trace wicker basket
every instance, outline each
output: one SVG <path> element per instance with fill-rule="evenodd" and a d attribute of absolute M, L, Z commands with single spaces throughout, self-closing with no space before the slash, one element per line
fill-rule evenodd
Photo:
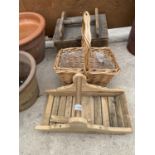
<path fill-rule="evenodd" d="M 106 47 L 91 47 L 91 42 L 90 21 L 90 16 L 89 14 L 86 10 L 83 14 L 82 29 L 81 34 L 82 32 L 82 47 L 76 47 L 61 49 L 58 53 L 55 61 L 54 68 L 54 69 L 64 83 L 65 84 L 69 84 L 73 82 L 72 80 L 74 75 L 79 72 L 85 74 L 89 83 L 97 84 L 105 86 L 112 78 L 112 77 L 118 73 L 120 69 L 112 52 L 110 48 Z"/>

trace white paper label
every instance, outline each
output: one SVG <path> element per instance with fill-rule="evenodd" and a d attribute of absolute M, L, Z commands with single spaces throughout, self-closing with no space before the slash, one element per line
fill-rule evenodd
<path fill-rule="evenodd" d="M 74 107 L 75 110 L 82 111 L 82 105 L 80 104 L 75 104 Z"/>

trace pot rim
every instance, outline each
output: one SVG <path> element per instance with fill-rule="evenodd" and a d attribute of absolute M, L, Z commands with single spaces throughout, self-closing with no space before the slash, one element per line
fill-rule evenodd
<path fill-rule="evenodd" d="M 23 55 L 29 59 L 30 61 L 30 65 L 29 63 L 30 67 L 30 72 L 28 76 L 24 82 L 19 88 L 19 93 L 21 93 L 22 92 L 24 88 L 26 88 L 31 81 L 35 75 L 36 71 L 36 63 L 33 57 L 28 53 L 24 51 L 20 51 L 19 54 L 22 56 Z M 20 62 L 20 57 L 19 60 Z"/>
<path fill-rule="evenodd" d="M 20 18 L 25 15 L 30 15 L 35 17 L 39 19 L 40 21 L 38 28 L 30 35 L 26 37 L 23 39 L 19 40 L 19 46 L 23 45 L 31 41 L 35 38 L 42 32 L 43 32 L 43 31 L 45 27 L 45 20 L 43 16 L 35 12 L 23 12 L 19 13 L 19 24 L 20 22 Z"/>

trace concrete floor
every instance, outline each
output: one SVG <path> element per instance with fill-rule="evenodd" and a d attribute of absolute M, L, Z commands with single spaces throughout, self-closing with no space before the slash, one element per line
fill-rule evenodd
<path fill-rule="evenodd" d="M 62 133 L 57 133 L 41 132 L 34 129 L 35 126 L 41 122 L 42 117 L 46 99 L 44 92 L 46 89 L 55 88 L 61 85 L 61 83 L 59 80 L 52 67 L 55 59 L 56 53 L 55 49 L 46 49 L 46 56 L 44 60 L 37 66 L 37 76 L 39 84 L 40 90 L 40 96 L 32 107 L 25 111 L 20 113 L 20 134 L 19 132 L 20 140 L 20 155 L 134 155 L 134 133 L 126 135 L 114 135 L 92 134 L 82 134 L 68 133 L 70 134 Z M 123 88 L 126 92 L 128 103 L 129 111 L 132 117 L 131 117 L 133 128 L 134 126 L 134 78 L 135 60 L 134 56 L 129 53 L 126 48 L 127 42 L 119 42 L 115 43 L 111 43 L 109 45 L 112 49 L 114 53 L 121 68 L 121 72 L 116 76 L 112 80 L 108 85 L 108 87 L 113 88 Z"/>

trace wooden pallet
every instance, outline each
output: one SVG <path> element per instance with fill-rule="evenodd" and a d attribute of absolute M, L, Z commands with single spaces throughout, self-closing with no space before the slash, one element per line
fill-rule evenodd
<path fill-rule="evenodd" d="M 76 74 L 73 79 L 73 84 L 66 86 L 60 87 L 56 89 L 50 90 L 47 91 L 48 99 L 43 118 L 41 125 L 36 126 L 36 129 L 45 131 L 62 132 L 76 132 L 95 133 L 118 134 L 123 134 L 132 132 L 132 129 L 129 115 L 127 105 L 126 98 L 123 90 L 119 89 L 111 89 L 104 87 L 88 84 L 84 75 L 80 74 Z"/>
<path fill-rule="evenodd" d="M 66 17 L 66 13 L 62 11 L 61 18 L 58 18 L 56 25 L 55 30 L 53 37 L 54 44 L 57 49 L 58 50 L 62 48 L 74 47 L 78 47 L 81 46 L 81 32 L 82 20 L 82 16 L 72 17 Z M 106 16 L 105 14 L 99 14 L 97 8 L 95 8 L 95 15 L 91 15 L 91 27 L 92 45 L 94 47 L 99 47 L 108 46 L 108 32 Z"/>

